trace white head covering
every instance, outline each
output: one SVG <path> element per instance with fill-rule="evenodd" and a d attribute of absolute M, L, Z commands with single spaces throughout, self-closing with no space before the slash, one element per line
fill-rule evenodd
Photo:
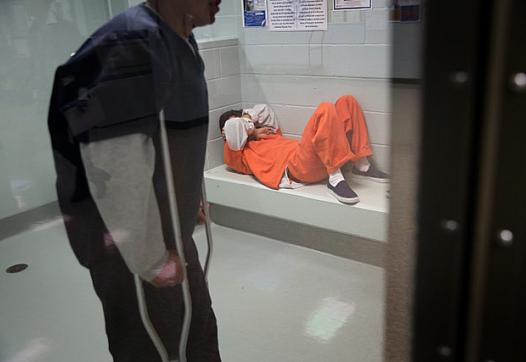
<path fill-rule="evenodd" d="M 255 123 L 259 126 L 262 126 L 274 128 L 278 128 L 277 118 L 273 110 L 268 105 L 264 104 L 256 104 L 254 107 L 245 109 L 243 111 L 244 113 L 249 115 L 254 123 Z"/>
<path fill-rule="evenodd" d="M 246 118 L 238 117 L 233 117 L 226 121 L 223 129 L 225 136 L 227 142 L 230 148 L 235 151 L 240 150 L 244 147 L 248 139 L 248 132 L 255 128 L 254 123 Z"/>

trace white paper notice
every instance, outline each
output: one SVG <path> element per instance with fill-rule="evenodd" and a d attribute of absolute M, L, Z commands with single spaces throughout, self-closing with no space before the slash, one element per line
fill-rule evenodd
<path fill-rule="evenodd" d="M 269 30 L 276 31 L 300 31 L 323 30 L 327 30 L 327 0 L 268 0 L 268 10 Z"/>
<path fill-rule="evenodd" d="M 334 0 L 334 10 L 339 10 L 358 9 L 371 8 L 371 0 Z"/>

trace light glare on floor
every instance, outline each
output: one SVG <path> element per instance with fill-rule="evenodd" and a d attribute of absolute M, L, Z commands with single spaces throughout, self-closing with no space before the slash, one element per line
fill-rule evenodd
<path fill-rule="evenodd" d="M 34 362 L 41 361 L 43 357 L 50 348 L 50 342 L 44 338 L 38 338 L 40 339 L 35 339 L 29 342 L 24 349 L 21 350 L 12 357 L 4 362 Z"/>
<path fill-rule="evenodd" d="M 313 337 L 324 342 L 329 342 L 346 323 L 351 316 L 355 311 L 355 307 L 354 303 L 348 303 L 336 300 L 335 298 L 325 298 L 323 303 L 313 314 L 311 318 L 307 321 L 306 330 L 306 335 Z"/>

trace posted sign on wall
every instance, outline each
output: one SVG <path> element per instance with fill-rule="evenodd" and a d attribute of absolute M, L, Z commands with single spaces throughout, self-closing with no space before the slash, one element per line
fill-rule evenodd
<path fill-rule="evenodd" d="M 266 0 L 243 0 L 243 27 L 265 27 L 267 20 L 267 5 Z"/>
<path fill-rule="evenodd" d="M 269 30 L 276 31 L 302 31 L 327 30 L 327 0 L 268 0 L 268 20 Z"/>
<path fill-rule="evenodd" d="M 391 10 L 391 15 L 390 17 L 392 21 L 405 22 L 415 22 L 420 20 L 421 14 L 421 0 L 393 0 L 393 4 Z"/>
<path fill-rule="evenodd" d="M 341 10 L 358 9 L 362 9 L 371 8 L 372 4 L 371 5 L 372 0 L 334 0 L 334 10 Z"/>

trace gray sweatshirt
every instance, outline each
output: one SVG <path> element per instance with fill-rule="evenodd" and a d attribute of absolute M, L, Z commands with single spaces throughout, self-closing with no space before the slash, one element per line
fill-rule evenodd
<path fill-rule="evenodd" d="M 168 254 L 163 239 L 159 209 L 154 189 L 153 178 L 155 163 L 155 149 L 151 138 L 142 134 L 132 134 L 117 138 L 85 144 L 81 144 L 81 152 L 91 193 L 113 241 L 118 248 L 130 271 L 139 275 L 145 280 L 150 281 L 154 279 L 168 258 Z"/>

